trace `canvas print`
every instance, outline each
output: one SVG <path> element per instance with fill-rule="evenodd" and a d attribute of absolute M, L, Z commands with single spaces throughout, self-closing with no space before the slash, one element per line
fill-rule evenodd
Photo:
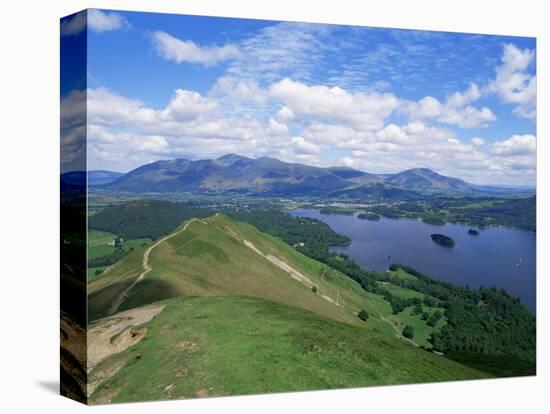
<path fill-rule="evenodd" d="M 536 43 L 535 38 L 89 9 L 61 19 L 61 393 L 89 404 L 211 397 L 536 375 Z"/>

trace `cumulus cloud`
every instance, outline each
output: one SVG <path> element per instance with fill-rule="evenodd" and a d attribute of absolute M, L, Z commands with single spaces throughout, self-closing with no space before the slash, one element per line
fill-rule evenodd
<path fill-rule="evenodd" d="M 106 126 L 122 126 L 132 124 L 141 125 L 147 123 L 154 123 L 157 117 L 156 111 L 145 106 L 138 100 L 131 99 L 123 96 L 106 88 L 101 87 L 99 88 L 89 88 L 87 92 L 88 101 L 87 99 L 88 121 L 95 124 Z"/>
<path fill-rule="evenodd" d="M 161 116 L 165 119 L 176 121 L 186 121 L 198 118 L 199 117 L 211 116 L 215 114 L 217 109 L 217 103 L 211 99 L 203 97 L 198 92 L 177 89 L 174 96 L 166 107 L 161 113 Z"/>
<path fill-rule="evenodd" d="M 89 29 L 97 33 L 100 33 L 122 29 L 129 26 L 128 22 L 123 16 L 118 13 L 112 12 L 106 12 L 96 9 L 87 9 L 89 10 L 80 12 L 62 19 L 61 24 L 61 36 L 74 36 L 79 34 L 85 30 L 87 24 Z"/>
<path fill-rule="evenodd" d="M 127 21 L 124 17 L 117 13 L 113 12 L 104 12 L 100 10 L 94 9 L 88 9 L 88 24 L 89 28 L 98 33 L 109 31 L 118 30 L 128 26 L 129 25 Z"/>
<path fill-rule="evenodd" d="M 485 140 L 481 138 L 477 137 L 475 137 L 470 140 L 471 144 L 477 147 L 481 146 L 485 144 Z"/>
<path fill-rule="evenodd" d="M 291 138 L 291 142 L 297 154 L 317 154 L 320 152 L 320 148 L 315 144 L 311 142 L 306 141 L 303 137 L 297 136 Z"/>
<path fill-rule="evenodd" d="M 508 44 L 504 46 L 501 66 L 497 66 L 495 79 L 490 82 L 487 88 L 488 93 L 496 93 L 504 103 L 515 104 L 514 113 L 519 116 L 533 120 L 536 116 L 536 76 L 528 72 L 530 66 L 534 63 L 535 53 L 533 50 L 527 49 L 522 50 L 512 44 Z"/>
<path fill-rule="evenodd" d="M 536 138 L 532 135 L 514 135 L 506 140 L 495 142 L 491 147 L 491 152 L 496 155 L 505 156 L 515 156 L 532 155 L 536 153 Z"/>
<path fill-rule="evenodd" d="M 216 100 L 193 91 L 177 90 L 164 108 L 155 109 L 149 107 L 141 101 L 126 97 L 114 91 L 104 88 L 94 88 L 87 91 L 88 145 L 89 157 L 97 167 L 125 169 L 158 159 L 182 157 L 203 158 L 217 157 L 226 153 L 238 153 L 250 156 L 268 156 L 280 157 L 288 161 L 318 162 L 319 146 L 300 136 L 291 137 L 285 122 L 274 114 L 267 122 L 260 122 L 257 118 L 246 115 L 234 116 L 224 112 Z M 67 125 L 71 122 L 78 125 L 68 110 L 67 115 Z M 71 104 L 68 97 L 65 106 Z"/>
<path fill-rule="evenodd" d="M 221 76 L 214 84 L 210 91 L 210 95 L 217 97 L 230 97 L 235 100 L 242 101 L 264 102 L 266 98 L 265 90 L 263 90 L 255 80 L 240 80 L 236 78 L 228 76 Z"/>
<path fill-rule="evenodd" d="M 423 120 L 434 120 L 444 124 L 455 125 L 461 128 L 473 128 L 486 127 L 488 123 L 496 120 L 494 113 L 487 107 L 478 108 L 470 104 L 478 100 L 481 96 L 481 92 L 479 88 L 476 84 L 472 84 L 463 92 L 456 92 L 447 97 L 445 104 L 433 97 L 427 96 L 417 101 L 413 101 L 403 100 L 400 106 L 400 111 L 406 114 L 412 120 L 418 119 Z"/>
<path fill-rule="evenodd" d="M 398 104 L 398 100 L 393 94 L 367 93 L 351 93 L 338 87 L 329 87 L 322 85 L 315 85 L 311 86 L 286 78 L 271 85 L 269 92 L 270 97 L 286 105 L 293 113 L 315 118 L 321 120 L 329 120 L 349 125 L 359 126 L 366 129 L 375 129 L 381 127 L 385 119 L 394 111 Z"/>
<path fill-rule="evenodd" d="M 151 38 L 153 44 L 160 56 L 167 60 L 174 61 L 178 63 L 185 62 L 201 64 L 208 66 L 217 64 L 229 60 L 239 58 L 241 55 L 238 46 L 231 44 L 220 46 L 200 46 L 190 40 L 181 40 L 163 31 L 157 31 L 152 33 Z"/>
<path fill-rule="evenodd" d="M 79 34 L 85 30 L 86 26 L 86 12 L 82 11 L 71 16 L 68 16 L 62 19 L 60 25 L 60 31 L 62 36 L 74 36 Z"/>
<path fill-rule="evenodd" d="M 86 167 L 86 90 L 73 90 L 62 98 L 60 112 L 60 130 L 61 140 L 60 144 L 61 152 L 61 172 L 76 170 L 84 170 Z"/>
<path fill-rule="evenodd" d="M 240 93 L 244 100 L 248 99 L 248 88 L 258 87 L 259 93 L 265 94 L 265 111 L 262 115 L 234 112 L 223 104 L 228 92 L 217 94 L 212 91 L 206 96 L 193 91 L 178 89 L 163 108 L 152 108 L 137 100 L 123 96 L 106 88 L 88 89 L 88 124 L 95 129 L 91 135 L 89 152 L 99 165 L 109 166 L 117 157 L 134 166 L 156 159 L 181 157 L 202 158 L 216 157 L 228 153 L 238 153 L 255 157 L 267 155 L 292 162 L 300 162 L 316 165 L 333 165 L 335 149 L 341 155 L 340 163 L 370 172 L 393 172 L 416 167 L 427 167 L 448 175 L 461 177 L 473 182 L 512 183 L 523 183 L 534 177 L 534 136 L 514 136 L 487 146 L 483 138 L 459 139 L 454 130 L 429 123 L 434 118 L 412 119 L 402 123 L 391 117 L 400 101 L 391 94 L 352 93 L 342 89 L 318 85 L 311 86 L 288 79 L 284 79 L 265 88 L 249 83 Z M 477 97 L 479 90 L 471 86 L 466 91 L 451 95 L 439 113 L 440 118 L 447 108 L 466 109 Z M 430 99 L 424 105 L 429 114 Z"/>

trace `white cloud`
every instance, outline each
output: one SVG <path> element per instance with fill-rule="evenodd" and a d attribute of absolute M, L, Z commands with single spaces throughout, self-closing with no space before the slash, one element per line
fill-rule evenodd
<path fill-rule="evenodd" d="M 202 97 L 198 92 L 177 89 L 174 96 L 166 107 L 161 113 L 161 115 L 164 119 L 176 121 L 188 121 L 203 116 L 210 116 L 216 113 L 217 107 L 217 103 L 211 99 Z"/>
<path fill-rule="evenodd" d="M 71 16 L 64 17 L 61 21 L 60 27 L 60 31 L 62 36 L 74 36 L 79 34 L 86 29 L 86 12 L 82 11 Z"/>
<path fill-rule="evenodd" d="M 332 26 L 307 23 L 283 22 L 260 29 L 254 36 L 240 42 L 241 58 L 230 62 L 227 73 L 240 79 L 252 79 L 267 83 L 271 83 L 290 76 L 295 79 L 302 81 L 311 81 L 312 74 L 324 61 L 324 52 L 330 50 Z"/>
<path fill-rule="evenodd" d="M 481 138 L 477 137 L 475 137 L 470 140 L 470 141 L 474 146 L 479 147 L 485 144 L 485 140 Z"/>
<path fill-rule="evenodd" d="M 169 148 L 168 143 L 164 137 L 155 135 L 151 136 L 146 136 L 142 138 L 138 144 L 137 149 L 141 151 L 145 151 L 160 152 Z"/>
<path fill-rule="evenodd" d="M 189 40 L 181 40 L 172 36 L 165 32 L 161 31 L 155 31 L 151 36 L 153 44 L 159 55 L 165 59 L 174 61 L 178 63 L 185 62 L 207 65 L 215 65 L 221 62 L 238 58 L 242 55 L 236 45 L 229 44 L 221 46 L 200 46 Z"/>
<path fill-rule="evenodd" d="M 75 170 L 84 170 L 86 166 L 86 90 L 73 90 L 61 99 L 60 122 L 60 130 L 61 140 L 60 144 L 61 150 L 61 170 L 64 172 Z"/>
<path fill-rule="evenodd" d="M 337 87 L 330 88 L 323 85 L 308 86 L 302 83 L 286 78 L 271 85 L 269 89 L 269 95 L 274 99 L 285 104 L 293 113 L 315 118 L 321 120 L 328 120 L 342 123 L 346 125 L 354 125 L 366 129 L 375 129 L 381 127 L 385 119 L 391 114 L 398 104 L 397 98 L 391 94 L 370 93 L 368 94 L 359 92 L 354 94 Z"/>
<path fill-rule="evenodd" d="M 281 122 L 287 122 L 293 119 L 294 118 L 294 114 L 292 110 L 288 107 L 287 106 L 283 106 L 277 113 L 276 115 L 276 119 Z"/>
<path fill-rule="evenodd" d="M 129 25 L 125 18 L 119 14 L 114 12 L 104 12 L 100 10 L 94 9 L 90 9 L 86 12 L 88 13 L 87 19 L 89 28 L 94 31 L 98 33 L 102 33 L 108 31 L 112 31 L 121 29 Z"/>
<path fill-rule="evenodd" d="M 497 94 L 503 102 L 516 105 L 513 111 L 516 115 L 530 119 L 536 118 L 536 75 L 531 75 L 528 71 L 529 67 L 534 63 L 535 53 L 533 50 L 527 49 L 522 50 L 512 44 L 506 44 L 504 48 L 501 65 L 497 67 L 495 79 L 490 82 L 487 88 L 488 92 Z"/>
<path fill-rule="evenodd" d="M 355 160 L 353 158 L 346 156 L 342 158 L 341 161 L 344 166 L 351 167 L 355 164 Z"/>
<path fill-rule="evenodd" d="M 447 107 L 443 114 L 438 119 L 440 122 L 452 125 L 456 125 L 462 128 L 473 128 L 486 127 L 488 123 L 496 120 L 496 116 L 494 114 L 489 108 L 485 107 L 479 109 L 472 106 L 467 106 L 463 108 L 454 109 Z"/>
<path fill-rule="evenodd" d="M 515 156 L 534 155 L 536 152 L 536 138 L 532 135 L 515 135 L 505 140 L 496 142 L 491 147 L 491 152 L 496 155 L 505 156 Z"/>
<path fill-rule="evenodd" d="M 269 123 L 268 130 L 270 134 L 271 135 L 276 136 L 283 135 L 287 135 L 288 133 L 288 128 L 286 124 L 280 122 L 276 119 L 272 118 L 270 118 Z"/>
<path fill-rule="evenodd" d="M 376 136 L 383 142 L 392 143 L 403 143 L 408 140 L 408 136 L 406 132 L 400 127 L 394 124 L 389 124 L 383 129 L 377 132 Z"/>
<path fill-rule="evenodd" d="M 95 88 L 87 90 L 87 100 L 88 122 L 105 126 L 121 126 L 131 124 L 137 124 L 154 123 L 157 118 L 157 114 L 155 110 L 145 107 L 140 101 L 131 99 L 118 94 L 106 88 Z"/>
<path fill-rule="evenodd" d="M 411 120 L 432 120 L 451 125 L 455 125 L 461 128 L 473 128 L 486 127 L 488 123 L 496 120 L 494 113 L 487 107 L 478 108 L 470 104 L 476 101 L 481 97 L 481 92 L 479 88 L 476 84 L 472 84 L 463 92 L 458 91 L 450 95 L 444 104 L 434 97 L 428 96 L 423 98 L 416 102 L 404 100 L 401 103 L 399 110 L 408 115 Z"/>
<path fill-rule="evenodd" d="M 102 33 L 108 31 L 112 31 L 122 29 L 129 26 L 129 24 L 125 18 L 119 14 L 114 12 L 105 12 L 95 9 L 87 9 L 89 10 L 80 12 L 62 19 L 61 24 L 61 36 L 74 36 L 79 34 L 86 29 L 86 24 L 88 25 L 89 29 L 97 33 Z"/>
<path fill-rule="evenodd" d="M 170 101 L 162 108 L 152 108 L 139 101 L 126 97 L 104 88 L 88 89 L 88 120 L 90 127 L 90 153 L 95 165 L 112 168 L 116 161 L 133 167 L 151 160 L 180 157 L 203 158 L 217 157 L 226 153 L 236 153 L 255 157 L 267 155 L 287 161 L 321 165 L 334 165 L 334 157 L 325 157 L 338 149 L 341 163 L 371 172 L 393 172 L 415 167 L 427 167 L 448 175 L 461 177 L 474 182 L 511 183 L 524 183 L 534 178 L 534 136 L 516 136 L 489 146 L 481 136 L 461 141 L 451 129 L 431 125 L 427 121 L 413 120 L 400 125 L 397 121 L 387 124 L 389 109 L 380 110 L 373 102 L 383 100 L 384 94 L 351 93 L 339 88 L 329 88 L 321 85 L 309 86 L 288 80 L 274 83 L 272 88 L 262 89 L 268 98 L 263 115 L 234 112 L 221 103 L 227 97 L 204 96 L 194 91 L 176 90 Z M 475 96 L 467 91 L 459 97 L 455 95 L 453 106 L 466 105 Z M 398 100 L 391 95 L 389 101 Z"/>
<path fill-rule="evenodd" d="M 320 152 L 320 148 L 315 144 L 307 141 L 302 137 L 296 136 L 291 138 L 291 142 L 297 154 L 317 154 Z"/>
<path fill-rule="evenodd" d="M 447 102 L 447 106 L 454 108 L 462 108 L 476 101 L 481 97 L 481 93 L 478 86 L 473 82 L 466 91 L 462 92 L 456 92 L 449 96 Z"/>
<path fill-rule="evenodd" d="M 223 76 L 218 79 L 210 91 L 210 95 L 217 97 L 228 97 L 238 101 L 249 101 L 261 103 L 265 101 L 266 97 L 265 91 L 260 87 L 256 81 L 250 80 L 240 80 L 236 78 L 227 76 Z"/>

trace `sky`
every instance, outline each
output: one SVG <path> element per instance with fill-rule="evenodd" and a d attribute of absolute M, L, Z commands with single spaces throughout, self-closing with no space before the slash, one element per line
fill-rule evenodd
<path fill-rule="evenodd" d="M 61 21 L 62 43 L 86 34 L 88 56 L 85 93 L 79 87 L 62 88 L 62 108 L 69 108 L 80 99 L 87 99 L 87 148 L 88 168 L 125 172 L 149 162 L 174 158 L 205 159 L 233 153 L 251 157 L 269 156 L 286 161 L 322 166 L 343 165 L 373 173 L 387 173 L 422 167 L 479 184 L 535 185 L 536 173 L 536 39 L 528 38 L 272 21 L 99 10 L 91 9 L 85 20 L 78 14 Z"/>

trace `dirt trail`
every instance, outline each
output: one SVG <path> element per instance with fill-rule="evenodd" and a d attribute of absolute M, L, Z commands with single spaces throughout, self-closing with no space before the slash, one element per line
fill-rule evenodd
<path fill-rule="evenodd" d="M 151 320 L 164 309 L 164 305 L 153 305 L 121 312 L 114 316 L 107 317 L 94 322 L 89 328 L 87 338 L 87 371 L 90 372 L 102 361 L 110 356 L 121 352 L 142 340 L 146 336 L 147 329 L 134 330 L 135 327 L 143 324 Z M 101 372 L 95 372 L 90 378 L 88 386 L 88 395 L 90 395 L 99 384 L 113 375 L 124 365 L 125 361 L 120 361 L 109 368 L 102 368 Z"/>
<path fill-rule="evenodd" d="M 132 284 L 125 289 L 123 291 L 115 301 L 109 310 L 108 314 L 111 315 L 115 314 L 118 310 L 120 306 L 127 298 L 129 293 L 152 269 L 148 263 L 150 255 L 153 249 L 165 241 L 180 234 L 185 231 L 190 224 L 195 221 L 199 220 L 195 218 L 192 218 L 186 223 L 181 230 L 177 231 L 166 236 L 160 239 L 152 245 L 145 250 L 142 262 L 142 266 L 144 270 L 140 274 Z"/>

